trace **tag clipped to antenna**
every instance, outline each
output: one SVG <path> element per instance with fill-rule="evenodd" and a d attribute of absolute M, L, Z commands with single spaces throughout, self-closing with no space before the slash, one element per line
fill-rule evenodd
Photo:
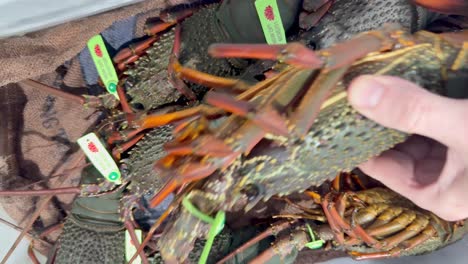
<path fill-rule="evenodd" d="M 279 10 L 276 0 L 256 0 L 255 3 L 256 10 L 261 23 L 265 38 L 268 44 L 287 44 L 286 36 Z"/>
<path fill-rule="evenodd" d="M 105 44 L 101 35 L 95 35 L 88 41 L 87 45 L 99 75 L 103 82 L 108 92 L 114 95 L 119 100 L 118 92 L 117 94 L 118 77 L 111 59 L 106 48 Z"/>
<path fill-rule="evenodd" d="M 94 133 L 90 133 L 78 139 L 77 142 L 88 158 L 95 167 L 108 181 L 113 182 L 119 184 L 122 182 L 120 181 L 121 175 L 119 169 L 116 164 L 112 157 L 96 135 Z"/>

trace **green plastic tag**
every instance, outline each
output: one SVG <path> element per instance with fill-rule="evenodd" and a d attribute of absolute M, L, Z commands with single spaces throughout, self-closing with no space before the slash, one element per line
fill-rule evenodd
<path fill-rule="evenodd" d="M 264 34 L 266 40 L 268 44 L 287 44 L 285 32 L 276 0 L 256 0 L 255 3 L 256 8 L 261 24 Z"/>
<path fill-rule="evenodd" d="M 121 176 L 120 172 L 115 162 L 104 146 L 99 139 L 94 133 L 90 133 L 78 139 L 77 142 L 91 162 L 95 167 L 108 181 L 113 182 L 120 184 L 120 180 Z"/>
<path fill-rule="evenodd" d="M 100 76 L 108 92 L 112 94 L 118 99 L 119 99 L 117 92 L 118 77 L 116 72 L 101 35 L 96 35 L 88 41 L 87 45 L 90 52 L 95 65 Z"/>
<path fill-rule="evenodd" d="M 133 243 L 128 230 L 126 230 L 125 233 L 125 245 L 126 259 L 127 264 L 137 251 L 137 248 Z M 135 233 L 139 243 L 141 244 L 142 238 L 142 231 L 138 229 L 135 229 Z M 140 256 L 138 256 L 133 263 L 137 264 L 141 264 L 142 262 Z"/>

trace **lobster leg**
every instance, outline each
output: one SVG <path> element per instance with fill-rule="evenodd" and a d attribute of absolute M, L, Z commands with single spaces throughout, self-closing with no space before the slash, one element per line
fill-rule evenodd
<path fill-rule="evenodd" d="M 175 191 L 179 187 L 185 184 L 195 181 L 203 179 L 213 174 L 216 170 L 222 166 L 221 164 L 231 163 L 235 158 L 239 156 L 239 153 L 233 151 L 233 153 L 222 158 L 217 159 L 216 162 L 208 162 L 204 163 L 196 162 L 187 162 L 182 165 L 178 166 L 176 170 L 171 169 L 167 170 L 162 169 L 157 162 L 154 169 L 159 171 L 161 175 L 160 177 L 169 179 L 162 189 L 153 197 L 150 203 L 150 207 L 155 207 L 161 203 L 169 194 Z"/>
<path fill-rule="evenodd" d="M 425 217 L 421 216 L 417 216 L 416 219 L 401 232 L 388 238 L 383 240 L 382 242 L 385 246 L 386 249 L 392 248 L 398 245 L 404 241 L 409 239 L 417 235 L 426 228 L 429 224 L 429 220 Z"/>
<path fill-rule="evenodd" d="M 188 98 L 192 100 L 196 100 L 196 96 L 194 92 L 179 78 L 177 78 L 176 74 L 175 74 L 173 65 L 178 64 L 177 59 L 179 57 L 181 41 L 181 28 L 179 24 L 178 26 L 177 24 L 175 33 L 174 44 L 172 54 L 169 61 L 168 70 L 169 80 L 177 90 Z"/>
<path fill-rule="evenodd" d="M 310 241 L 309 235 L 303 230 L 295 230 L 292 234 L 285 236 L 280 237 L 274 244 L 272 247 L 264 251 L 256 257 L 256 258 L 249 262 L 249 264 L 257 264 L 266 263 L 274 257 L 276 256 L 283 260 L 295 249 L 299 251 L 303 248 L 306 243 Z"/>
<path fill-rule="evenodd" d="M 184 10 L 174 15 L 171 15 L 167 13 L 162 14 L 161 17 L 162 21 L 157 22 L 146 26 L 145 33 L 151 37 L 138 43 L 130 44 L 128 48 L 123 49 L 116 54 L 113 59 L 114 63 L 118 64 L 119 68 L 125 69 L 126 65 L 130 63 L 135 62 L 154 42 L 158 40 L 157 34 L 164 31 L 173 26 L 184 19 L 193 14 L 193 12 L 189 10 Z"/>
<path fill-rule="evenodd" d="M 141 132 L 147 129 L 158 127 L 170 124 L 190 117 L 199 116 L 203 114 L 208 116 L 217 114 L 220 110 L 204 105 L 199 106 L 175 112 L 162 114 L 142 115 L 129 123 L 130 129 L 125 130 L 113 133 L 109 138 L 108 141 L 109 144 L 113 144 L 118 141 L 124 141 L 128 140 L 132 138 Z"/>
<path fill-rule="evenodd" d="M 247 153 L 264 137 L 266 132 L 263 129 L 248 121 L 236 132 L 239 136 L 234 135 L 233 138 L 237 139 L 229 149 L 229 152 L 224 142 L 213 150 L 208 152 L 209 159 L 205 159 L 202 164 L 198 161 L 192 162 L 183 161 L 181 166 L 176 165 L 174 155 L 169 155 L 157 162 L 155 166 L 155 170 L 159 170 L 161 177 L 170 179 L 165 185 L 153 198 L 151 202 L 151 206 L 156 206 L 166 198 L 171 193 L 175 191 L 178 187 L 190 182 L 202 179 L 212 174 L 218 169 L 224 169 L 230 165 L 242 153 Z M 175 151 L 176 154 L 186 154 L 182 151 L 194 151 L 193 147 L 186 150 L 171 150 L 169 147 L 169 151 Z M 200 145 L 206 146 L 210 144 Z"/>
<path fill-rule="evenodd" d="M 315 1 L 307 0 L 309 1 L 304 1 L 303 6 L 304 9 L 310 12 L 304 12 L 300 14 L 299 21 L 299 26 L 306 31 L 317 24 L 320 20 L 327 12 L 330 8 L 332 4 L 332 1 L 328 0 Z"/>
<path fill-rule="evenodd" d="M 256 243 L 270 236 L 274 236 L 278 234 L 280 232 L 290 227 L 295 222 L 284 221 L 286 222 L 276 223 L 274 224 L 270 227 L 264 231 L 248 241 L 232 252 L 219 261 L 218 260 L 217 264 L 221 264 L 225 263 L 232 258 L 245 250 Z"/>
<path fill-rule="evenodd" d="M 20 84 L 39 90 L 58 97 L 81 104 L 82 105 L 86 104 L 86 100 L 87 99 L 82 96 L 71 94 L 50 86 L 44 84 L 34 80 L 29 79 L 22 81 Z"/>
<path fill-rule="evenodd" d="M 307 91 L 297 109 L 292 118 L 292 123 L 296 132 L 301 136 L 305 136 L 311 127 L 322 106 L 323 103 L 326 99 L 347 70 L 347 67 L 343 67 L 320 75 L 317 80 L 315 80 L 311 87 Z"/>
<path fill-rule="evenodd" d="M 328 194 L 325 198 L 322 206 L 329 222 L 330 226 L 336 237 L 338 243 L 342 244 L 347 245 L 347 241 L 345 241 L 342 234 L 343 232 L 353 238 L 360 238 L 367 244 L 372 247 L 377 248 L 382 248 L 382 244 L 378 241 L 369 235 L 359 224 L 354 223 L 351 225 L 343 218 L 345 206 L 344 205 L 346 199 L 347 193 L 339 195 L 337 199 L 338 201 L 338 206 L 330 198 L 331 194 Z"/>
<path fill-rule="evenodd" d="M 75 95 L 61 90 L 57 88 L 52 87 L 31 79 L 27 79 L 20 82 L 21 85 L 25 85 L 29 87 L 33 88 L 64 99 L 73 102 L 80 104 L 86 107 L 90 107 L 97 108 L 102 106 L 111 108 L 117 105 L 117 101 L 114 96 L 110 94 L 106 94 L 99 97 L 91 96 Z"/>
<path fill-rule="evenodd" d="M 134 62 L 140 58 L 140 55 L 144 53 L 146 49 L 147 49 L 152 46 L 152 44 L 158 40 L 157 36 L 152 36 L 152 37 L 134 44 L 130 44 L 127 48 L 123 49 L 116 54 L 113 59 L 114 63 L 116 63 L 119 70 L 123 71 L 126 69 L 127 65 Z"/>
<path fill-rule="evenodd" d="M 78 187 L 66 187 L 64 188 L 51 189 L 41 190 L 14 190 L 10 191 L 4 190 L 0 190 L 0 196 L 23 196 L 28 195 L 33 196 L 50 195 L 71 194 L 80 194 L 82 190 Z"/>
<path fill-rule="evenodd" d="M 190 142 L 185 143 L 167 143 L 163 146 L 168 155 L 189 155 L 191 154 L 203 156 L 207 155 L 214 156 L 223 157 L 232 153 L 233 152 L 230 147 L 221 140 L 212 135 L 203 135 L 198 138 Z"/>
<path fill-rule="evenodd" d="M 121 157 L 122 156 L 120 155 L 133 146 L 140 140 L 144 137 L 144 134 L 141 134 L 134 137 L 129 141 L 117 146 L 112 149 L 112 156 L 118 160 L 120 160 Z"/>
<path fill-rule="evenodd" d="M 129 104 L 122 86 L 120 85 L 117 86 L 117 92 L 120 100 L 121 108 L 122 106 L 122 111 L 127 114 L 127 121 L 129 121 L 130 123 L 132 117 L 130 116 L 134 113 L 133 112 Z"/>
<path fill-rule="evenodd" d="M 391 221 L 387 223 L 377 226 L 372 226 L 367 229 L 368 233 L 373 236 L 383 236 L 391 234 L 401 230 L 401 228 L 413 222 L 416 217 L 416 213 L 409 211 L 400 214 Z"/>
<path fill-rule="evenodd" d="M 221 77 L 215 76 L 202 72 L 192 69 L 181 66 L 179 62 L 175 61 L 172 64 L 172 69 L 178 78 L 179 78 L 209 87 L 216 88 L 232 88 L 236 90 L 246 90 L 250 87 L 240 80 Z"/>
<path fill-rule="evenodd" d="M 379 259 L 384 258 L 395 257 L 400 256 L 403 251 L 411 250 L 413 248 L 423 243 L 434 236 L 437 232 L 431 224 L 430 226 L 426 227 L 421 234 L 416 236 L 413 238 L 401 243 L 402 247 L 397 247 L 393 249 L 388 251 L 369 253 L 363 253 L 352 251 L 348 253 L 356 260 Z"/>
<path fill-rule="evenodd" d="M 266 131 L 285 136 L 288 135 L 288 129 L 286 126 L 286 121 L 279 114 L 276 110 L 270 107 L 263 108 L 258 111 L 255 108 L 254 104 L 249 102 L 239 101 L 234 98 L 230 96 L 219 93 L 214 92 L 210 92 L 206 95 L 205 100 L 210 104 L 237 115 L 247 117 L 255 123 L 265 129 Z"/>

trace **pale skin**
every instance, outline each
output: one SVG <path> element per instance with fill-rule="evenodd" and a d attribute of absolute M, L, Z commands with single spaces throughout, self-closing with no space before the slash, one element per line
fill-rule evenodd
<path fill-rule="evenodd" d="M 442 218 L 451 221 L 455 221 L 468 218 L 468 100 L 452 99 L 433 94 L 410 82 L 396 77 L 384 76 L 361 76 L 353 81 L 349 89 L 348 98 L 353 107 L 362 114 L 382 125 L 415 135 L 406 142 L 361 165 L 360 170 L 380 181 L 388 187 L 408 198 L 421 207 L 433 212 Z"/>

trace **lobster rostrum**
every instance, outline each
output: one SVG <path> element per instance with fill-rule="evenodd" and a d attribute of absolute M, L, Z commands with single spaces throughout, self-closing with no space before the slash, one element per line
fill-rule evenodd
<path fill-rule="evenodd" d="M 205 125 L 200 130 L 187 125 L 180 130 L 180 137 L 175 133 L 175 141 L 165 146 L 168 153 L 155 167 L 170 180 L 166 186 L 175 186 L 183 179 L 196 180 L 209 176 L 208 180 L 198 189 L 191 191 L 187 195 L 200 210 L 209 215 L 219 211 L 232 211 L 240 208 L 249 209 L 259 200 L 304 190 L 313 185 L 319 185 L 342 171 L 348 171 L 370 158 L 405 140 L 409 136 L 401 132 L 385 128 L 363 117 L 350 107 L 346 100 L 346 87 L 353 77 L 363 74 L 380 74 L 395 75 L 413 81 L 434 92 L 449 96 L 446 86 L 452 78 L 465 74 L 467 62 L 466 51 L 466 31 L 438 35 L 423 31 L 411 35 L 392 25 L 381 30 L 364 33 L 349 41 L 318 52 L 313 52 L 300 45 L 291 44 L 284 46 L 244 45 L 217 45 L 210 48 L 210 53 L 215 56 L 250 57 L 269 59 L 277 58 L 294 66 L 285 66 L 278 75 L 257 84 L 237 95 L 230 94 L 235 88 L 226 93 L 209 92 L 204 100 L 211 105 L 198 108 L 206 120 L 226 112 L 234 113 L 213 129 Z M 171 226 L 167 228 L 160 243 L 162 256 L 170 260 L 184 260 L 173 249 L 187 248 L 194 237 L 203 234 L 206 224 L 182 208 Z M 153 201 L 154 206 L 164 197 L 166 188 Z M 181 67 L 180 72 L 187 76 L 191 73 Z M 191 122 L 203 123 L 203 118 Z M 191 138 L 187 136 L 187 132 L 193 132 Z M 240 82 L 235 85 L 246 85 Z"/>

